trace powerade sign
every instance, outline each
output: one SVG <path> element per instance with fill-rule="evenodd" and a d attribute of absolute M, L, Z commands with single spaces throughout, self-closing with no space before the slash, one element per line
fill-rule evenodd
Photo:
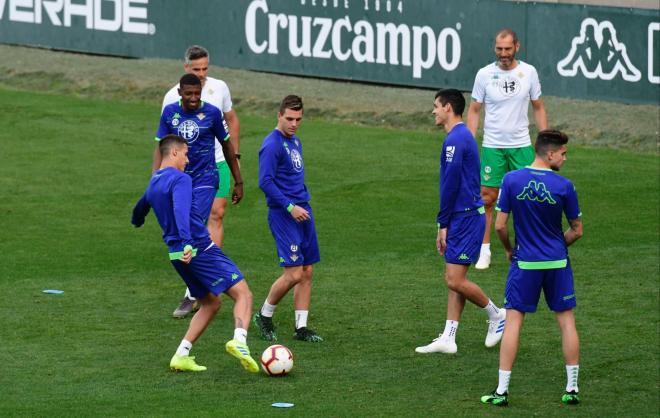
<path fill-rule="evenodd" d="M 50 25 L 58 27 L 72 27 L 74 20 L 79 19 L 84 23 L 84 29 L 114 32 L 119 32 L 139 34 L 154 34 L 155 26 L 146 22 L 149 0 L 98 0 L 79 2 L 75 2 L 71 0 L 0 0 L 0 20 L 38 25 Z"/>
<path fill-rule="evenodd" d="M 204 45 L 210 50 L 213 64 L 235 68 L 428 88 L 453 87 L 470 92 L 477 70 L 494 61 L 493 36 L 499 30 L 508 26 L 517 31 L 523 46 L 516 57 L 537 67 L 544 95 L 551 95 L 660 104 L 660 10 L 489 0 L 197 0 L 176 1 L 154 0 L 0 0 L 0 42 L 43 46 L 104 54 L 137 57 L 180 58 L 187 46 L 194 43 Z"/>

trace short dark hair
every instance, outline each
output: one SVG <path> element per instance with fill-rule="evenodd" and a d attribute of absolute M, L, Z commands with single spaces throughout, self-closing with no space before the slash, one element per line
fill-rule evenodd
<path fill-rule="evenodd" d="M 287 95 L 281 102 L 279 110 L 279 114 L 284 114 L 286 109 L 290 109 L 295 111 L 299 111 L 303 110 L 303 103 L 302 98 L 296 95 Z"/>
<path fill-rule="evenodd" d="M 179 87 L 181 88 L 185 85 L 189 85 L 194 86 L 198 85 L 201 86 L 202 84 L 200 78 L 195 75 L 191 73 L 186 73 L 180 78 Z"/>
<path fill-rule="evenodd" d="M 169 154 L 170 150 L 173 148 L 178 148 L 183 145 L 187 145 L 187 141 L 183 138 L 177 135 L 172 134 L 168 134 L 163 138 L 159 142 L 159 149 L 161 156 L 165 156 Z"/>
<path fill-rule="evenodd" d="M 496 39 L 501 37 L 512 36 L 514 44 L 518 44 L 519 40 L 515 31 L 509 28 L 504 28 L 497 32 L 495 38 Z"/>
<path fill-rule="evenodd" d="M 184 60 L 184 64 L 190 65 L 192 61 L 202 58 L 209 58 L 209 54 L 208 50 L 201 46 L 197 45 L 193 45 L 188 47 L 185 53 Z"/>
<path fill-rule="evenodd" d="M 539 132 L 535 143 L 535 151 L 536 155 L 540 156 L 544 156 L 547 152 L 551 150 L 555 150 L 566 144 L 569 140 L 568 136 L 564 133 L 557 130 L 547 129 Z"/>
<path fill-rule="evenodd" d="M 455 89 L 442 89 L 436 93 L 435 97 L 444 107 L 448 102 L 451 106 L 454 114 L 462 117 L 465 107 L 465 99 L 463 95 L 459 90 Z"/>

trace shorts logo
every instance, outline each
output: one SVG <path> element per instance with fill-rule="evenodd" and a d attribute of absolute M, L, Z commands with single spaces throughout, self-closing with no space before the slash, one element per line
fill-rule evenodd
<path fill-rule="evenodd" d="M 447 145 L 445 154 L 446 160 L 446 162 L 452 162 L 453 160 L 454 155 L 455 151 L 455 146 L 448 146 Z"/>
<path fill-rule="evenodd" d="M 528 184 L 519 195 L 515 196 L 519 200 L 527 200 L 539 202 L 541 203 L 546 202 L 550 204 L 556 204 L 555 200 L 552 196 L 549 190 L 547 190 L 546 185 L 542 182 L 537 182 L 531 179 Z"/>
<path fill-rule="evenodd" d="M 224 281 L 224 278 L 218 278 L 217 280 L 211 283 L 211 286 L 216 286 Z"/>
<path fill-rule="evenodd" d="M 569 300 L 575 298 L 575 294 L 571 294 L 571 295 L 564 296 L 563 299 L 564 301 Z"/>
<path fill-rule="evenodd" d="M 469 260 L 469 257 L 464 253 L 463 253 L 457 258 L 460 260 Z"/>
<path fill-rule="evenodd" d="M 296 254 L 292 254 L 290 257 L 290 259 L 294 262 L 299 258 Z"/>
<path fill-rule="evenodd" d="M 293 167 L 296 172 L 301 172 L 303 169 L 303 160 L 301 155 L 298 150 L 294 149 L 292 149 L 289 154 L 292 164 Z"/>
<path fill-rule="evenodd" d="M 616 31 L 611 21 L 599 22 L 592 18 L 587 18 L 582 21 L 579 36 L 574 37 L 571 44 L 571 48 L 566 57 L 557 63 L 557 70 L 563 77 L 575 77 L 579 71 L 588 79 L 613 80 L 619 72 L 625 81 L 634 82 L 641 80 L 641 73 L 630 61 L 624 44 L 618 41 Z"/>
<path fill-rule="evenodd" d="M 484 168 L 484 172 L 489 174 L 490 172 L 491 174 L 492 168 L 489 166 L 485 166 Z"/>
<path fill-rule="evenodd" d="M 179 125 L 177 131 L 180 136 L 187 140 L 189 144 L 190 144 L 196 141 L 199 135 L 199 127 L 194 120 L 188 119 L 183 122 L 183 123 Z"/>
<path fill-rule="evenodd" d="M 508 97 L 515 96 L 520 90 L 520 82 L 516 77 L 507 76 L 498 81 L 498 88 L 501 94 Z"/>
<path fill-rule="evenodd" d="M 239 275 L 236 273 L 232 273 L 231 278 L 232 281 L 234 281 L 238 279 Z"/>
<path fill-rule="evenodd" d="M 294 244 L 290 246 L 291 252 L 292 252 L 294 253 L 298 251 L 298 246 Z"/>

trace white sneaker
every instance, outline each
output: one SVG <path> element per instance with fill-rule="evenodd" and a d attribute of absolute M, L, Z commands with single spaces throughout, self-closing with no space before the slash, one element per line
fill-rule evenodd
<path fill-rule="evenodd" d="M 484 253 L 480 253 L 479 259 L 475 265 L 475 268 L 479 270 L 484 270 L 489 268 L 491 260 L 491 253 L 489 252 L 482 252 Z"/>
<path fill-rule="evenodd" d="M 425 346 L 416 347 L 415 351 L 418 353 L 440 353 L 455 354 L 457 351 L 457 346 L 455 342 L 447 339 L 443 339 L 441 335 L 439 337 L 434 339 L 431 343 Z"/>
<path fill-rule="evenodd" d="M 506 320 L 506 311 L 503 307 L 500 310 L 500 318 L 494 321 L 488 320 L 488 328 L 487 335 L 485 341 L 485 346 L 489 348 L 493 347 L 499 343 L 502 338 L 505 324 Z"/>

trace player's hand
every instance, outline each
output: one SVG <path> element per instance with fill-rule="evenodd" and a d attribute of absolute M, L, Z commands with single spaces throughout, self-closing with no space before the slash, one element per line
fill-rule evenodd
<path fill-rule="evenodd" d="M 301 222 L 309 220 L 310 218 L 309 212 L 305 209 L 297 205 L 295 205 L 291 212 L 291 216 L 298 222 Z"/>
<path fill-rule="evenodd" d="M 192 247 L 190 246 L 186 246 L 184 250 L 183 255 L 179 260 L 186 264 L 190 263 L 193 257 Z"/>
<path fill-rule="evenodd" d="M 238 204 L 243 197 L 243 183 L 235 183 L 232 194 L 232 204 Z"/>
<path fill-rule="evenodd" d="M 132 226 L 133 224 L 135 228 L 139 228 L 140 227 L 144 224 L 145 220 L 145 218 L 146 217 L 137 215 L 134 213 L 131 220 Z"/>
<path fill-rule="evenodd" d="M 436 242 L 437 249 L 440 255 L 444 255 L 447 245 L 446 241 L 447 233 L 447 228 L 441 228 L 443 229 L 438 229 L 438 232 Z"/>

